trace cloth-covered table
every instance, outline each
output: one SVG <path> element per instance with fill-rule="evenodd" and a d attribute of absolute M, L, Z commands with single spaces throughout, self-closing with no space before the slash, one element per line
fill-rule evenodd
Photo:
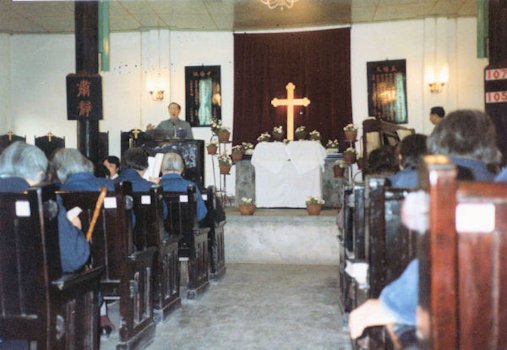
<path fill-rule="evenodd" d="M 280 142 L 262 142 L 257 144 L 251 161 L 255 169 L 255 189 L 257 207 L 280 207 L 303 208 L 308 197 L 312 196 L 322 198 L 321 177 L 326 151 L 319 142 L 311 141 L 294 141 L 287 144 Z"/>

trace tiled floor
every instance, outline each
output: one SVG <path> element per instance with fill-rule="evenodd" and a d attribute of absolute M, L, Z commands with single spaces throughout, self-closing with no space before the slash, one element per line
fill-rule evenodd
<path fill-rule="evenodd" d="M 181 307 L 168 317 L 165 323 L 158 325 L 154 342 L 147 348 L 151 350 L 211 349 L 351 349 L 346 328 L 342 327 L 341 316 L 338 304 L 337 275 L 337 266 L 313 266 L 236 264 L 227 266 L 227 272 L 223 279 L 212 283 L 209 289 L 198 300 L 183 300 Z M 112 334 L 109 340 L 101 342 L 101 349 L 113 349 L 117 334 Z M 112 306 L 110 311 L 113 315 L 118 305 Z"/>

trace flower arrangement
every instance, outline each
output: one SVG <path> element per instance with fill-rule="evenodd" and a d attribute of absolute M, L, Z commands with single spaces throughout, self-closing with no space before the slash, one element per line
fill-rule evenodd
<path fill-rule="evenodd" d="M 309 196 L 306 201 L 306 205 L 321 205 L 325 204 L 325 201 L 319 197 Z"/>
<path fill-rule="evenodd" d="M 243 148 L 245 154 L 249 155 L 253 154 L 254 147 L 252 143 L 243 142 L 242 144 Z"/>
<path fill-rule="evenodd" d="M 218 144 L 217 142 L 212 140 L 206 146 L 208 154 L 213 155 L 217 153 L 218 148 Z"/>
<path fill-rule="evenodd" d="M 345 168 L 349 165 L 343 160 L 337 160 L 333 163 L 333 167 Z"/>
<path fill-rule="evenodd" d="M 242 216 L 243 215 L 251 215 L 255 212 L 256 208 L 255 204 L 253 202 L 252 198 L 244 197 L 242 197 L 239 204 L 239 210 Z"/>
<path fill-rule="evenodd" d="M 327 145 L 326 143 L 326 148 L 331 149 L 338 149 L 339 145 L 339 141 L 336 139 L 332 140 L 328 140 Z"/>
<path fill-rule="evenodd" d="M 305 126 L 301 126 L 295 129 L 295 135 L 298 140 L 302 140 L 306 138 L 307 134 L 306 128 Z"/>
<path fill-rule="evenodd" d="M 277 126 L 279 127 L 274 127 L 272 133 L 273 138 L 277 141 L 282 141 L 285 133 L 282 126 Z"/>
<path fill-rule="evenodd" d="M 346 161 L 342 160 L 338 160 L 334 162 L 333 167 L 333 173 L 335 178 L 341 178 L 344 176 L 345 172 L 345 171 L 349 165 Z"/>
<path fill-rule="evenodd" d="M 210 126 L 211 124 L 211 130 L 213 134 L 217 135 L 219 131 L 222 127 L 222 123 L 221 120 L 218 120 L 214 118 L 213 117 Z"/>
<path fill-rule="evenodd" d="M 315 130 L 314 130 L 309 133 L 310 140 L 319 141 L 320 141 L 321 136 L 319 131 Z"/>
<path fill-rule="evenodd" d="M 257 138 L 258 143 L 259 142 L 269 142 L 269 141 L 271 137 L 271 135 L 267 132 L 263 133 Z"/>
<path fill-rule="evenodd" d="M 295 132 L 298 133 L 302 132 L 306 132 L 306 128 L 305 126 L 301 126 L 297 128 L 296 128 Z"/>
<path fill-rule="evenodd" d="M 240 205 L 246 205 L 253 204 L 253 199 L 251 198 L 246 197 L 242 197 L 240 203 Z"/>
<path fill-rule="evenodd" d="M 347 124 L 343 129 L 345 131 L 352 131 L 357 132 L 358 128 L 358 127 L 351 123 Z"/>
<path fill-rule="evenodd" d="M 232 161 L 230 157 L 227 154 L 223 153 L 217 156 L 219 164 L 220 165 L 226 165 L 230 166 L 232 165 Z"/>
<path fill-rule="evenodd" d="M 356 152 L 354 148 L 350 147 L 346 149 L 344 153 L 344 160 L 347 164 L 351 164 L 355 163 L 356 159 Z"/>
<path fill-rule="evenodd" d="M 236 145 L 232 147 L 232 152 L 243 152 L 244 148 L 243 149 L 243 145 Z"/>
<path fill-rule="evenodd" d="M 243 146 L 241 145 L 232 146 L 231 157 L 234 162 L 237 162 L 241 160 L 243 156 L 244 152 Z"/>

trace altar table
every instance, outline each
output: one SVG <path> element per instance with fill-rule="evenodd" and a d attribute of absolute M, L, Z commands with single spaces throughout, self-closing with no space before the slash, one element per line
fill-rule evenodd
<path fill-rule="evenodd" d="M 305 202 L 309 196 L 322 198 L 321 179 L 326 153 L 320 142 L 312 141 L 294 141 L 287 144 L 280 142 L 262 142 L 256 145 L 252 159 L 252 164 L 255 168 L 255 191 L 257 207 L 279 207 L 302 208 L 306 206 Z"/>

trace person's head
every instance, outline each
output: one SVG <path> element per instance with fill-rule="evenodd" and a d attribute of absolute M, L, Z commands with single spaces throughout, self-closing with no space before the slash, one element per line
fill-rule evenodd
<path fill-rule="evenodd" d="M 368 157 L 367 168 L 365 172 L 368 174 L 375 174 L 394 173 L 399 169 L 398 162 L 396 158 L 395 151 L 393 147 L 388 145 L 385 145 L 371 151 Z"/>
<path fill-rule="evenodd" d="M 32 186 L 36 185 L 45 180 L 48 167 L 48 161 L 43 151 L 34 145 L 30 145 L 20 141 L 18 141 L 13 143 L 3 151 L 0 157 L 0 176 L 5 177 L 20 177 L 24 179 Z"/>
<path fill-rule="evenodd" d="M 433 154 L 440 154 L 448 156 L 455 156 L 473 159 L 483 161 L 485 164 L 499 162 L 499 152 L 496 146 L 496 134 L 493 122 L 488 115 L 483 112 L 476 110 L 457 110 L 447 115 L 440 123 L 436 125 L 433 131 L 427 140 L 428 151 Z"/>
<path fill-rule="evenodd" d="M 120 166 L 120 161 L 118 157 L 109 155 L 111 156 L 107 156 L 103 161 L 103 165 L 106 166 L 109 171 L 111 177 L 115 175 L 119 172 Z"/>
<path fill-rule="evenodd" d="M 70 176 L 77 173 L 85 172 L 94 173 L 94 167 L 93 163 L 81 154 L 77 149 L 69 148 L 65 148 L 63 149 L 59 149 L 54 155 L 52 161 L 57 176 L 61 183 L 64 183 L 67 179 Z"/>
<path fill-rule="evenodd" d="M 122 165 L 124 169 L 130 168 L 140 172 L 144 172 L 148 166 L 148 155 L 143 149 L 139 147 L 134 147 L 136 148 L 131 148 L 127 150 L 124 154 L 122 158 Z"/>
<path fill-rule="evenodd" d="M 180 155 L 176 153 L 166 153 L 163 158 L 162 162 L 161 169 L 162 174 L 175 173 L 180 174 L 183 172 L 184 168 L 184 162 Z"/>
<path fill-rule="evenodd" d="M 430 111 L 429 118 L 432 124 L 435 125 L 439 123 L 444 117 L 445 115 L 445 111 L 443 107 L 439 106 L 434 106 L 436 107 L 432 107 Z"/>
<path fill-rule="evenodd" d="M 181 107 L 178 103 L 174 102 L 172 102 L 168 105 L 168 109 L 170 116 L 171 119 L 178 119 L 181 109 Z"/>
<path fill-rule="evenodd" d="M 427 136 L 420 134 L 414 134 L 406 136 L 401 142 L 399 149 L 400 163 L 403 168 L 411 168 L 415 169 L 418 165 L 419 161 L 427 152 Z"/>

